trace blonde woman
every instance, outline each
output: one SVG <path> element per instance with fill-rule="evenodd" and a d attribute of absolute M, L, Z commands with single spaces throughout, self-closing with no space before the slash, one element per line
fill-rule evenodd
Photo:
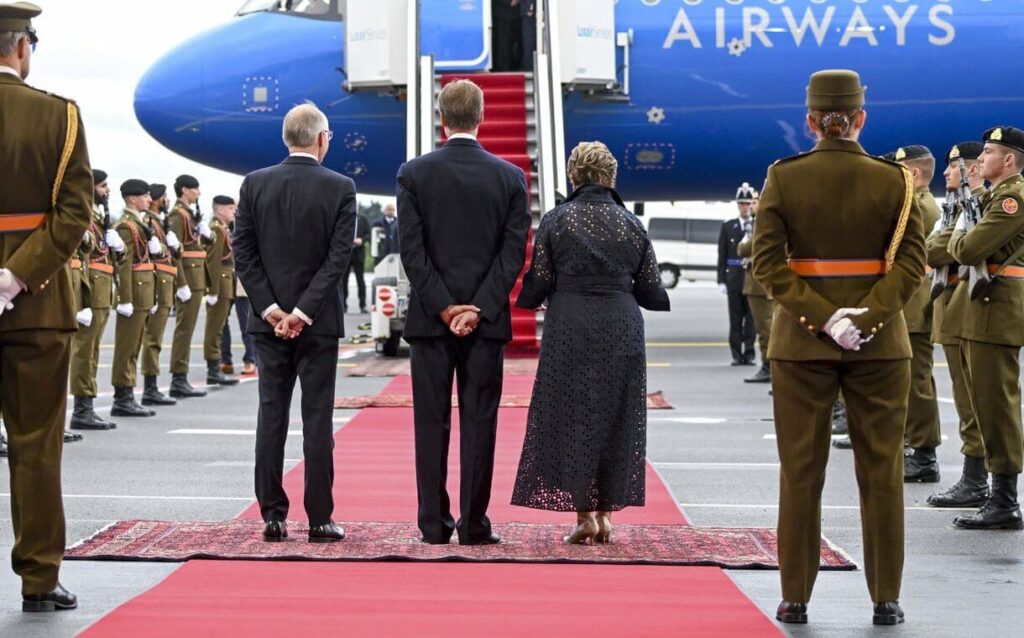
<path fill-rule="evenodd" d="M 640 308 L 669 311 L 669 299 L 661 284 L 656 258 L 642 223 L 626 209 L 614 189 L 618 163 L 607 147 L 599 142 L 583 142 L 572 151 L 568 167 L 574 191 L 567 201 L 545 215 L 537 232 L 532 263 L 516 306 L 533 309 L 547 303 L 542 350 L 528 418 L 527 432 L 511 503 L 546 510 L 577 512 L 577 526 L 564 542 L 575 544 L 612 541 L 611 513 L 629 506 L 643 506 L 645 498 L 646 406 L 646 369 L 643 319 Z"/>

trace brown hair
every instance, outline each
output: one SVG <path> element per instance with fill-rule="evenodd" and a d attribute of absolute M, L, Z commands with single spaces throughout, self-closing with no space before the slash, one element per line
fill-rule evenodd
<path fill-rule="evenodd" d="M 466 78 L 449 83 L 441 90 L 438 96 L 438 108 L 448 127 L 455 130 L 472 130 L 477 128 L 483 120 L 484 104 L 484 98 L 482 90 L 474 83 Z"/>
<path fill-rule="evenodd" d="M 615 187 L 617 172 L 617 160 L 605 144 L 597 141 L 579 143 L 572 151 L 568 163 L 568 174 L 574 185 L 579 186 L 590 183 L 597 183 L 611 188 Z"/>
<path fill-rule="evenodd" d="M 811 111 L 810 115 L 816 126 L 825 138 L 831 139 L 847 137 L 852 130 L 854 121 L 860 112 L 860 109 L 848 111 Z"/>

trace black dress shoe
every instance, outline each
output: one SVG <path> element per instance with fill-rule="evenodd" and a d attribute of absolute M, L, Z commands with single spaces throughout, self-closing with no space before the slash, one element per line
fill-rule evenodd
<path fill-rule="evenodd" d="M 808 620 L 806 603 L 794 603 L 782 601 L 777 609 L 776 618 L 779 622 L 794 624 L 806 624 Z"/>
<path fill-rule="evenodd" d="M 432 539 L 425 536 L 421 537 L 421 542 L 432 545 L 446 545 L 450 543 L 450 538 L 438 539 Z"/>
<path fill-rule="evenodd" d="M 838 438 L 832 440 L 832 447 L 839 449 L 848 450 L 852 450 L 853 446 L 850 438 L 847 434 Z"/>
<path fill-rule="evenodd" d="M 330 523 L 310 527 L 309 532 L 309 543 L 328 543 L 342 541 L 345 537 L 345 533 L 343 529 L 332 521 Z"/>
<path fill-rule="evenodd" d="M 733 359 L 730 365 L 735 367 L 744 365 L 744 364 L 743 360 L 739 359 Z"/>
<path fill-rule="evenodd" d="M 288 537 L 287 527 L 285 521 L 268 521 L 265 525 L 263 533 L 263 540 L 266 542 L 281 542 Z"/>
<path fill-rule="evenodd" d="M 878 603 L 874 605 L 873 625 L 895 625 L 905 622 L 905 615 L 897 601 L 890 602 Z"/>
<path fill-rule="evenodd" d="M 42 612 L 77 609 L 77 597 L 68 591 L 58 583 L 57 587 L 52 591 L 41 594 L 23 596 L 23 612 Z"/>
<path fill-rule="evenodd" d="M 64 435 L 64 442 L 67 443 L 75 442 L 83 440 L 84 436 L 78 433 L 65 430 Z"/>
<path fill-rule="evenodd" d="M 501 538 L 497 534 L 491 533 L 486 537 L 478 540 L 464 541 L 460 540 L 460 545 L 472 546 L 475 545 L 493 545 L 501 543 Z"/>

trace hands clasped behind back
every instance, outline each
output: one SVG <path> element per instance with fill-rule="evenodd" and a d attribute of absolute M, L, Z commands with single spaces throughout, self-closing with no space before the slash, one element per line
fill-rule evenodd
<path fill-rule="evenodd" d="M 858 351 L 862 345 L 870 341 L 872 337 L 863 338 L 860 330 L 849 317 L 859 316 L 868 312 L 869 308 L 839 308 L 826 323 L 823 329 L 843 349 L 851 351 Z"/>
<path fill-rule="evenodd" d="M 446 308 L 442 311 L 440 316 L 442 321 L 447 325 L 453 334 L 460 337 L 468 336 L 478 327 L 480 320 L 479 314 L 481 309 L 472 305 L 453 305 Z"/>

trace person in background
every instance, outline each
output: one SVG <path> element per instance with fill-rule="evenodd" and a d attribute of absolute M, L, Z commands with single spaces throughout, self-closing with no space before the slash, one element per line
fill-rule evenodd
<path fill-rule="evenodd" d="M 522 34 L 519 4 L 520 0 L 491 0 L 492 30 L 492 72 L 503 72 L 516 71 L 520 69 L 522 56 L 521 50 L 522 44 L 521 40 Z"/>
<path fill-rule="evenodd" d="M 348 270 L 342 279 L 342 298 L 347 311 L 348 303 L 348 288 L 349 272 L 355 275 L 358 298 L 358 311 L 363 314 L 367 313 L 366 303 L 365 262 L 366 254 L 365 247 L 370 239 L 370 230 L 369 225 L 365 217 L 357 214 L 355 236 Z"/>
<path fill-rule="evenodd" d="M 204 356 L 207 366 L 207 384 L 211 386 L 216 385 L 234 385 L 238 383 L 237 377 L 227 375 L 221 370 L 222 348 L 221 339 L 229 316 L 234 295 L 234 257 L 229 228 L 234 222 L 237 206 L 233 198 L 221 194 L 213 198 L 213 208 L 214 218 L 209 224 L 214 238 L 206 253 L 206 267 L 209 279 L 206 298 L 206 316 L 204 336 Z"/>
<path fill-rule="evenodd" d="M 513 0 L 514 4 L 518 3 L 520 9 L 521 31 L 522 59 L 521 70 L 528 72 L 534 71 L 534 56 L 537 46 L 537 33 L 536 0 Z"/>
<path fill-rule="evenodd" d="M 774 305 L 762 286 L 756 282 L 753 276 L 752 256 L 753 252 L 753 235 L 759 198 L 759 193 L 745 182 L 738 190 L 736 199 L 749 198 L 751 202 L 751 215 L 743 222 L 744 238 L 737 247 L 737 254 L 743 259 L 744 275 L 743 293 L 747 301 L 757 334 L 758 346 L 761 354 L 762 366 L 755 375 L 744 380 L 747 383 L 771 383 L 770 365 L 767 356 Z"/>
<path fill-rule="evenodd" d="M 399 225 L 397 217 L 397 210 L 395 204 L 389 203 L 383 207 L 383 216 L 373 224 L 374 228 L 379 228 L 383 229 L 383 235 L 379 243 L 377 256 L 375 259 L 375 266 L 381 262 L 386 256 L 399 252 Z"/>
<path fill-rule="evenodd" d="M 144 380 L 144 389 L 141 402 L 143 406 L 167 406 L 174 405 L 178 402 L 160 391 L 158 381 L 160 370 L 159 356 L 161 352 L 167 322 L 174 303 L 175 281 L 181 254 L 181 243 L 172 231 L 167 230 L 166 219 L 168 203 L 167 188 L 161 184 L 150 184 L 151 205 L 142 215 L 163 250 L 154 259 L 157 310 L 147 317 L 142 347 L 141 364 Z"/>
<path fill-rule="evenodd" d="M 724 222 L 721 228 L 718 245 L 717 279 L 720 291 L 727 296 L 729 316 L 729 341 L 733 366 L 754 365 L 756 354 L 754 349 L 756 334 L 753 317 L 744 290 L 745 277 L 744 260 L 739 256 L 738 248 L 745 235 L 744 225 L 752 222 L 753 189 L 745 190 L 741 188 L 737 194 L 738 217 Z"/>

